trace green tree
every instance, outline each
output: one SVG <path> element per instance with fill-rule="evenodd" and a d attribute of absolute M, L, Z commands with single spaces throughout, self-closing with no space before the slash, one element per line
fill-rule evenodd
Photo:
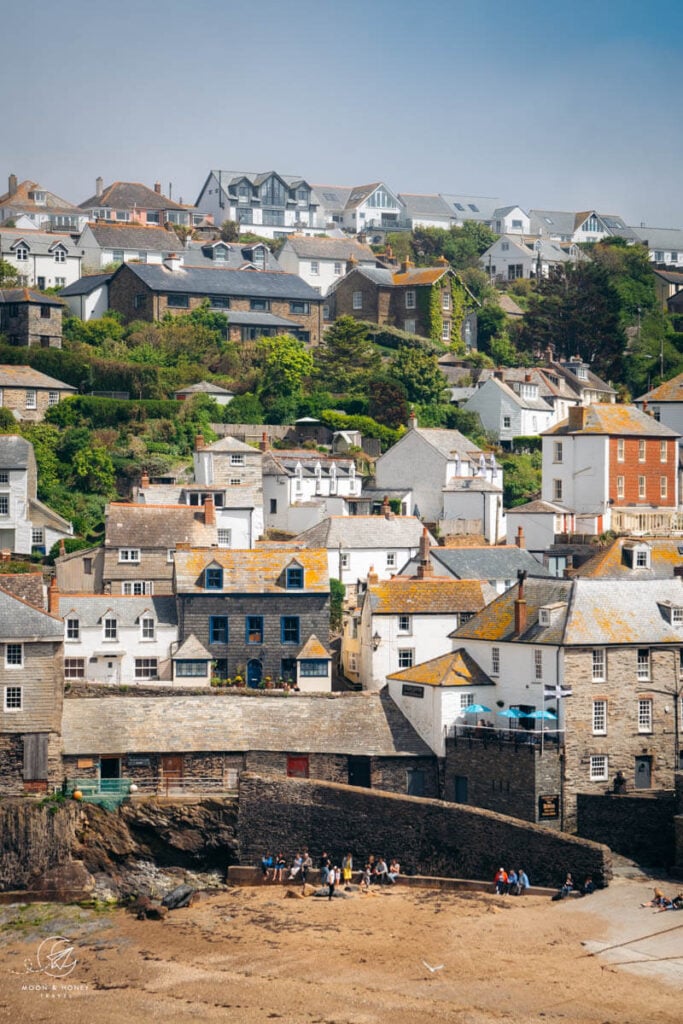
<path fill-rule="evenodd" d="M 259 424 L 265 422 L 263 407 L 258 397 L 250 392 L 235 396 L 228 405 L 222 407 L 221 420 L 227 423 L 242 423 Z"/>
<path fill-rule="evenodd" d="M 405 389 L 408 400 L 424 404 L 441 402 L 444 398 L 447 379 L 440 369 L 436 357 L 420 349 L 401 347 L 389 362 L 389 372 Z"/>
<path fill-rule="evenodd" d="M 400 382 L 389 377 L 374 378 L 368 382 L 368 394 L 369 400 L 368 415 L 378 422 L 394 429 L 407 423 L 410 411 L 405 387 Z"/>
<path fill-rule="evenodd" d="M 313 357 L 301 341 L 290 335 L 281 335 L 263 339 L 261 345 L 263 357 L 263 373 L 259 391 L 262 401 L 269 402 L 284 398 L 297 401 L 301 395 L 304 382 L 312 373 L 314 365 Z"/>
<path fill-rule="evenodd" d="M 524 504 L 533 499 L 541 492 L 541 451 L 531 453 L 511 454 L 502 457 L 500 461 L 503 470 L 504 486 L 504 507 L 509 508 Z"/>
<path fill-rule="evenodd" d="M 377 350 L 368 339 L 365 325 L 350 316 L 342 316 L 326 331 L 321 344 L 316 350 L 315 359 L 317 375 L 323 386 L 334 392 L 350 394 L 364 390 L 368 377 L 376 374 L 380 370 L 381 359 Z"/>
<path fill-rule="evenodd" d="M 230 243 L 238 241 L 240 234 L 239 223 L 230 219 L 223 221 L 220 227 L 220 237 L 222 241 Z"/>
<path fill-rule="evenodd" d="M 334 631 L 340 631 L 342 626 L 343 606 L 346 589 L 345 585 L 335 578 L 330 578 L 330 628 Z"/>
<path fill-rule="evenodd" d="M 116 493 L 114 465 L 111 458 L 106 449 L 100 446 L 94 446 L 90 448 L 77 450 L 73 458 L 73 468 L 76 480 L 80 482 L 87 491 L 96 493 L 105 497 L 111 497 Z"/>
<path fill-rule="evenodd" d="M 16 286 L 18 279 L 18 271 L 9 262 L 3 259 L 0 259 L 0 288 L 10 288 Z"/>

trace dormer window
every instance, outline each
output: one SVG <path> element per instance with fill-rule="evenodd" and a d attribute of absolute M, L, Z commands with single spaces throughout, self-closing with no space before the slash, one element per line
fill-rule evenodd
<path fill-rule="evenodd" d="M 623 555 L 625 563 L 633 569 L 647 569 L 651 568 L 651 550 L 648 544 L 643 543 L 641 544 L 633 544 L 625 545 L 623 549 Z"/>
<path fill-rule="evenodd" d="M 294 565 L 287 568 L 286 571 L 286 589 L 303 589 L 304 585 L 304 571 L 303 567 Z"/>
<path fill-rule="evenodd" d="M 28 259 L 29 250 L 27 246 L 21 245 L 16 248 L 15 252 L 15 256 L 18 261 L 27 261 Z"/>
<path fill-rule="evenodd" d="M 538 622 L 540 626 L 550 626 L 556 624 L 562 612 L 566 607 L 565 602 L 556 602 L 539 608 L 539 613 Z"/>
<path fill-rule="evenodd" d="M 219 567 L 207 567 L 205 570 L 205 589 L 220 590 L 223 588 L 223 570 Z"/>

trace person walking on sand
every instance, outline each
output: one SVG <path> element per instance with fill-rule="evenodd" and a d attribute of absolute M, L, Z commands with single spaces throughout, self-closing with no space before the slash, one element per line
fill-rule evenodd
<path fill-rule="evenodd" d="M 327 877 L 328 891 L 328 901 L 333 898 L 337 881 L 337 873 L 339 869 L 335 865 L 334 867 L 328 859 L 328 873 Z"/>

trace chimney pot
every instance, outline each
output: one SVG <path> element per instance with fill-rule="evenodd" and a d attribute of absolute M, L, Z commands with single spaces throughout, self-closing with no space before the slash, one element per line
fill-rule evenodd
<path fill-rule="evenodd" d="M 523 527 L 521 525 L 518 527 L 517 534 L 515 539 L 515 543 L 518 548 L 523 549 L 525 548 L 525 539 Z"/>
<path fill-rule="evenodd" d="M 264 452 L 268 450 L 268 435 L 266 431 L 262 432 L 261 440 L 259 444 L 259 449 Z"/>
<path fill-rule="evenodd" d="M 17 189 L 17 176 L 13 173 L 9 175 L 8 184 L 8 191 L 10 196 L 12 196 L 16 193 Z"/>
<path fill-rule="evenodd" d="M 401 262 L 401 272 L 406 273 L 414 266 L 413 262 L 408 258 L 407 258 Z"/>
<path fill-rule="evenodd" d="M 99 198 L 102 196 L 103 190 L 103 179 L 100 175 L 96 179 L 96 197 Z"/>
<path fill-rule="evenodd" d="M 141 474 L 140 487 L 142 489 L 149 488 L 150 484 L 150 480 L 147 472 L 145 471 Z"/>
<path fill-rule="evenodd" d="M 195 438 L 195 451 L 201 450 L 205 448 L 205 440 L 202 434 L 198 434 Z"/>
<path fill-rule="evenodd" d="M 157 181 L 154 185 L 154 190 L 156 194 L 161 194 L 161 183 Z"/>

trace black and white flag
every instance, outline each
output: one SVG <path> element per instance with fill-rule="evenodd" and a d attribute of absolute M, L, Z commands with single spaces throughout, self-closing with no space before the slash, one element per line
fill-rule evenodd
<path fill-rule="evenodd" d="M 572 696 L 572 690 L 570 686 L 557 683 L 559 684 L 546 684 L 544 687 L 544 700 L 560 700 L 564 698 Z"/>

